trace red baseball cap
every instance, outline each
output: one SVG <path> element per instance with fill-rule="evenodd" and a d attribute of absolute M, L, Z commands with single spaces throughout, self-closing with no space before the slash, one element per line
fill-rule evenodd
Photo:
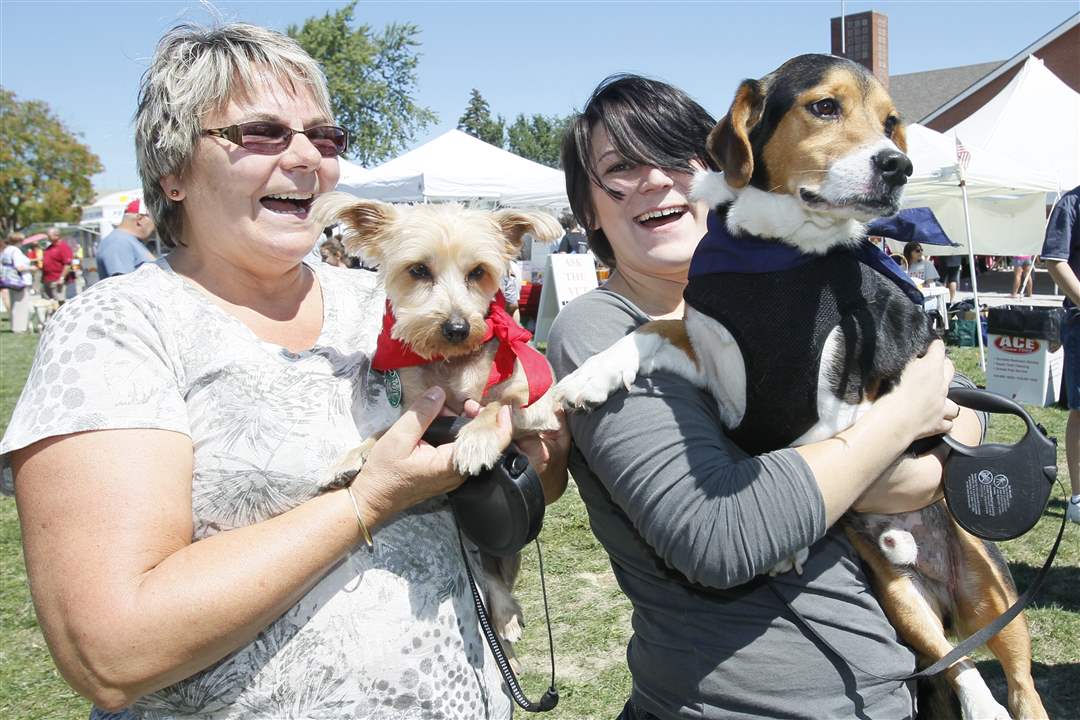
<path fill-rule="evenodd" d="M 124 213 L 127 214 L 133 214 L 135 215 L 146 214 L 142 209 L 141 199 L 136 198 L 129 203 L 125 208 Z"/>

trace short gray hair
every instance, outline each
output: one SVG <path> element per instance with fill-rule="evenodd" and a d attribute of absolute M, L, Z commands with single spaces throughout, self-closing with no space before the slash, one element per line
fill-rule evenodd
<path fill-rule="evenodd" d="M 143 75 L 134 123 L 137 163 L 146 206 L 153 218 L 162 241 L 171 247 L 181 242 L 182 216 L 180 204 L 169 200 L 158 181 L 167 174 L 181 175 L 187 170 L 196 144 L 202 132 L 201 120 L 209 113 L 223 109 L 232 98 L 245 95 L 261 86 L 261 80 L 255 76 L 258 69 L 267 69 L 293 90 L 306 85 L 329 119 L 332 115 L 325 77 L 317 62 L 294 40 L 273 30 L 242 23 L 229 23 L 213 27 L 184 24 L 169 30 L 159 42 L 150 66 Z"/>

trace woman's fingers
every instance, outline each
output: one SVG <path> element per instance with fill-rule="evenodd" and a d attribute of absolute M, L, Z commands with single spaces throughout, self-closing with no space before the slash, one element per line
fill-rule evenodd
<path fill-rule="evenodd" d="M 445 393 L 440 387 L 433 387 L 426 390 L 387 431 L 383 437 L 384 445 L 398 457 L 406 457 L 412 452 L 431 423 L 438 415 L 445 402 Z"/>

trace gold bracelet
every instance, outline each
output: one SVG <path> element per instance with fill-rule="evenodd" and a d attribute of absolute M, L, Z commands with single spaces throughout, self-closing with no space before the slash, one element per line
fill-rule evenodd
<path fill-rule="evenodd" d="M 373 549 L 373 539 L 366 525 L 363 520 L 359 505 L 352 491 L 352 486 L 348 485 L 345 489 L 350 499 L 355 512 L 357 524 L 362 538 L 369 549 Z"/>

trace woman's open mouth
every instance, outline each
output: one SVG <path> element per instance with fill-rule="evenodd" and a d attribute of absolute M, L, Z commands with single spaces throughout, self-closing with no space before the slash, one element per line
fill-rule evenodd
<path fill-rule="evenodd" d="M 654 210 L 643 213 L 635 217 L 634 221 L 643 226 L 649 228 L 655 228 L 673 223 L 679 219 L 690 210 L 686 205 L 672 207 Z"/>
<path fill-rule="evenodd" d="M 274 213 L 295 215 L 305 217 L 310 209 L 314 197 L 313 193 L 281 193 L 266 196 L 260 199 L 262 206 Z"/>

